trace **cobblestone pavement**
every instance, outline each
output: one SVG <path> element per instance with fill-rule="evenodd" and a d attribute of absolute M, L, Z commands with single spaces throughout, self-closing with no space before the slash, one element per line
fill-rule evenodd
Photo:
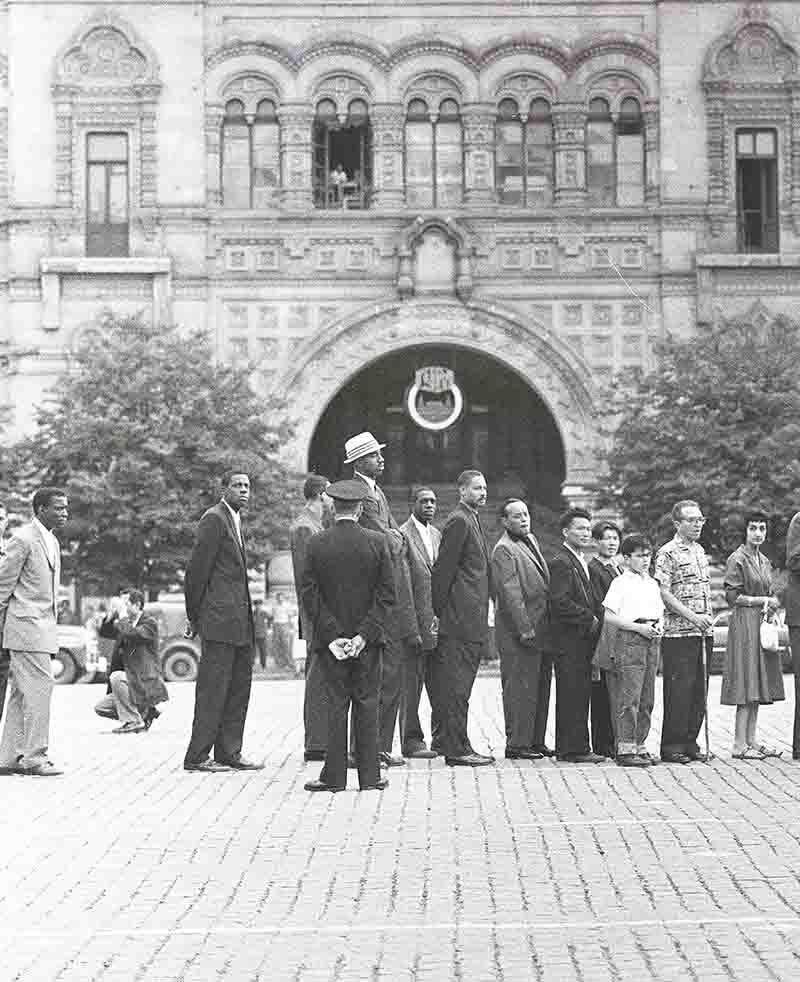
<path fill-rule="evenodd" d="M 310 795 L 301 786 L 320 766 L 302 763 L 300 718 L 302 682 L 259 682 L 254 685 L 245 752 L 266 757 L 263 773 L 203 775 L 182 772 L 181 763 L 192 711 L 193 686 L 173 685 L 166 710 L 149 734 L 120 737 L 90 711 L 100 686 L 61 687 L 55 692 L 52 756 L 69 771 L 60 779 L 0 777 L 2 850 L 0 888 L 0 981 L 5 982 L 244 982 L 517 980 L 793 980 L 800 977 L 800 764 L 791 761 L 792 685 L 786 677 L 788 701 L 762 710 L 761 737 L 784 748 L 784 759 L 745 763 L 730 759 L 731 710 L 719 706 L 719 678 L 711 681 L 713 763 L 631 770 L 614 766 L 504 761 L 498 678 L 478 679 L 471 719 L 473 743 L 499 753 L 497 767 L 449 769 L 439 760 L 392 769 L 386 792 Z M 657 748 L 659 705 L 651 745 Z"/>

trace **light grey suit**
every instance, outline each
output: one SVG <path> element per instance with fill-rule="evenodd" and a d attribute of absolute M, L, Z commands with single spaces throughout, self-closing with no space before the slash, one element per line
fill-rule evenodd
<path fill-rule="evenodd" d="M 50 706 L 53 684 L 50 656 L 58 651 L 57 622 L 57 597 L 60 578 L 60 551 L 57 541 L 52 543 L 53 555 L 51 559 L 42 529 L 35 521 L 19 530 L 8 543 L 6 553 L 0 560 L 0 629 L 3 647 L 9 649 L 11 656 L 9 698 L 0 751 L 0 767 L 34 767 L 46 761 L 49 736 Z"/>

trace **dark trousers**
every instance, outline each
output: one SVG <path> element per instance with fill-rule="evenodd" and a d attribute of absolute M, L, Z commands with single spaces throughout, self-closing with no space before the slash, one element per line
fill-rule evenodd
<path fill-rule="evenodd" d="M 591 741 L 592 749 L 595 753 L 605 756 L 610 757 L 615 755 L 615 742 L 611 714 L 609 693 L 607 685 L 606 673 L 602 670 L 600 679 L 591 682 Z"/>
<path fill-rule="evenodd" d="M 379 733 L 378 742 L 380 751 L 391 753 L 393 741 L 405 679 L 405 641 L 389 640 L 384 648 L 382 658 L 382 668 L 379 691 L 378 727 Z"/>
<path fill-rule="evenodd" d="M 5 701 L 6 692 L 10 668 L 10 653 L 8 649 L 0 649 L 0 719 L 2 719 Z"/>
<path fill-rule="evenodd" d="M 325 764 L 320 775 L 321 780 L 332 787 L 345 787 L 347 782 L 348 714 L 352 703 L 352 721 L 355 751 L 360 788 L 376 785 L 380 776 L 378 757 L 378 711 L 382 656 L 380 647 L 367 646 L 358 658 L 339 661 L 326 649 L 318 650 L 317 655 L 323 670 L 328 696 L 328 726 Z"/>
<path fill-rule="evenodd" d="M 539 675 L 537 701 L 534 730 L 534 747 L 540 748 L 546 746 L 546 733 L 549 711 L 553 670 L 553 655 L 548 651 L 542 651 Z"/>
<path fill-rule="evenodd" d="M 665 637 L 661 641 L 663 685 L 663 719 L 661 741 L 661 755 L 681 753 L 693 756 L 699 752 L 697 740 L 703 721 L 705 710 L 706 680 L 703 668 L 703 639 L 699 636 Z M 714 639 L 708 636 L 705 640 L 707 657 L 710 661 Z"/>
<path fill-rule="evenodd" d="M 255 641 L 255 645 L 259 661 L 262 669 L 266 667 L 267 659 L 267 640 L 266 636 L 256 636 Z"/>
<path fill-rule="evenodd" d="M 790 645 L 792 654 L 792 664 L 794 676 L 795 692 L 794 723 L 793 732 L 793 757 L 800 758 L 800 626 L 789 626 Z"/>
<path fill-rule="evenodd" d="M 430 676 L 430 653 L 419 646 L 407 644 L 404 647 L 404 683 L 399 714 L 400 735 L 402 752 L 406 754 L 427 747 L 419 717 L 419 707 L 423 686 L 427 688 L 430 700 L 431 683 Z"/>
<path fill-rule="evenodd" d="M 498 644 L 500 659 L 502 696 L 507 749 L 530 749 L 535 743 L 537 705 L 539 693 L 539 681 L 542 657 L 539 647 L 504 639 L 502 643 Z"/>
<path fill-rule="evenodd" d="M 591 674 L 590 651 L 580 646 L 577 650 L 555 654 L 554 659 L 556 686 L 556 751 L 559 756 L 588 753 L 589 749 L 588 718 L 591 694 Z"/>
<path fill-rule="evenodd" d="M 325 752 L 328 734 L 328 702 L 327 683 L 320 653 L 308 642 L 305 666 L 305 681 L 303 715 L 304 719 L 304 748 L 306 752 Z"/>
<path fill-rule="evenodd" d="M 473 752 L 468 736 L 468 720 L 469 700 L 484 648 L 484 642 L 467 642 L 440 635 L 432 666 L 433 682 L 434 708 L 441 732 L 433 734 L 434 747 L 448 757 L 462 756 Z"/>
<path fill-rule="evenodd" d="M 250 644 L 241 646 L 203 639 L 195 693 L 195 706 L 192 733 L 185 757 L 185 764 L 198 763 L 206 759 L 213 749 L 215 759 L 221 762 L 237 759 L 241 754 L 244 728 L 249 701 L 252 677 L 253 648 Z"/>

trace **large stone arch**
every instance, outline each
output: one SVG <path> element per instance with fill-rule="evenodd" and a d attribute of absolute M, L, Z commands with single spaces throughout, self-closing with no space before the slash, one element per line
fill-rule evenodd
<path fill-rule="evenodd" d="M 451 345 L 490 355 L 520 376 L 537 393 L 552 415 L 564 445 L 569 490 L 593 486 L 597 480 L 597 457 L 601 439 L 597 426 L 596 397 L 589 370 L 577 354 L 545 326 L 494 304 L 474 302 L 467 305 L 439 300 L 400 302 L 394 301 L 372 304 L 335 323 L 306 343 L 293 357 L 289 366 L 273 382 L 272 393 L 287 403 L 296 427 L 293 443 L 286 449 L 297 466 L 306 466 L 308 446 L 321 417 L 338 391 L 368 364 L 385 355 L 418 345 Z"/>

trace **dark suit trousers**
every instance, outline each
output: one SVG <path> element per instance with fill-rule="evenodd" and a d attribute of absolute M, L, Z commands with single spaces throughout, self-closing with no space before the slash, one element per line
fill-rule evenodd
<path fill-rule="evenodd" d="M 699 751 L 697 740 L 704 718 L 706 681 L 703 670 L 702 638 L 698 636 L 682 637 L 664 637 L 661 643 L 663 686 L 663 719 L 661 741 L 661 754 L 682 753 L 692 755 Z M 710 660 L 714 640 L 709 637 L 705 639 L 707 655 Z"/>
<path fill-rule="evenodd" d="M 251 690 L 253 655 L 253 645 L 235 645 L 203 639 L 195 693 L 195 707 L 191 739 L 185 755 L 185 764 L 199 763 L 207 758 L 213 749 L 215 759 L 222 762 L 238 758 L 241 754 L 244 728 Z"/>
<path fill-rule="evenodd" d="M 328 734 L 328 700 L 327 685 L 324 669 L 320 655 L 309 643 L 307 647 L 307 654 L 305 668 L 304 715 L 304 749 L 308 752 L 325 752 Z"/>
<path fill-rule="evenodd" d="M 434 708 L 440 727 L 440 734 L 433 733 L 433 744 L 447 757 L 462 756 L 473 752 L 468 736 L 468 718 L 469 700 L 484 648 L 484 642 L 467 642 L 440 635 L 437 649 L 433 659 L 433 686 Z"/>
<path fill-rule="evenodd" d="M 539 675 L 537 703 L 534 731 L 534 747 L 541 747 L 546 745 L 546 733 L 549 711 L 553 670 L 553 654 L 545 650 L 541 656 L 541 665 Z"/>
<path fill-rule="evenodd" d="M 338 660 L 326 649 L 317 652 L 325 677 L 328 695 L 328 731 L 325 763 L 320 776 L 321 780 L 334 787 L 345 787 L 347 782 L 348 714 L 352 703 L 353 732 L 360 787 L 375 785 L 380 777 L 378 757 L 378 712 L 382 657 L 380 648 L 368 645 L 357 659 Z"/>
<path fill-rule="evenodd" d="M 542 659 L 541 651 L 538 647 L 508 640 L 499 649 L 502 693 L 507 749 L 530 749 L 535 743 L 537 705 L 539 692 L 539 681 Z"/>
<path fill-rule="evenodd" d="M 570 754 L 581 754 L 589 752 L 589 741 L 588 718 L 591 693 L 591 674 L 590 651 L 582 646 L 576 650 L 555 654 L 554 661 L 556 684 L 556 751 L 559 756 Z"/>
<path fill-rule="evenodd" d="M 615 756 L 615 742 L 610 705 L 610 701 L 605 672 L 601 671 L 600 680 L 591 682 L 591 741 L 592 749 L 595 753 L 610 757 Z"/>
<path fill-rule="evenodd" d="M 405 683 L 405 641 L 388 640 L 383 651 L 379 704 L 379 751 L 391 753 L 395 727 L 397 722 L 401 698 Z"/>
<path fill-rule="evenodd" d="M 795 758 L 800 757 L 800 626 L 789 626 L 790 645 L 792 654 L 792 664 L 794 676 L 795 692 L 794 725 L 793 732 L 793 754 Z"/>
<path fill-rule="evenodd" d="M 2 719 L 3 714 L 8 680 L 10 668 L 10 652 L 6 649 L 0 649 L 0 719 Z"/>
<path fill-rule="evenodd" d="M 426 745 L 419 717 L 419 707 L 423 686 L 427 688 L 430 697 L 431 688 L 430 673 L 430 653 L 418 646 L 404 645 L 405 665 L 405 676 L 399 716 L 401 745 L 404 755 Z"/>

